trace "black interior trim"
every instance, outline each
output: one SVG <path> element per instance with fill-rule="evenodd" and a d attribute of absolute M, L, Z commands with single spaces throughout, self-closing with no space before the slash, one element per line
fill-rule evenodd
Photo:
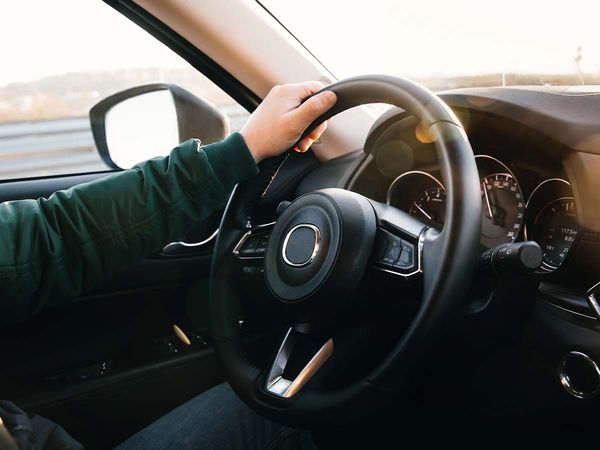
<path fill-rule="evenodd" d="M 206 359 L 216 358 L 213 348 L 209 348 L 175 358 L 160 361 L 117 374 L 58 389 L 52 390 L 43 395 L 38 395 L 16 399 L 27 410 L 38 412 L 45 410 L 62 406 L 66 403 L 81 400 L 87 396 L 101 395 L 105 392 L 118 390 L 122 384 L 139 383 L 142 378 L 155 376 L 165 370 L 175 370 L 179 367 L 184 367 L 191 364 L 196 365 Z M 223 380 L 221 373 L 204 373 L 206 379 L 214 380 L 209 383 L 213 385 Z M 200 370 L 206 365 L 201 364 Z"/>
<path fill-rule="evenodd" d="M 213 349 L 210 348 L 175 358 L 150 364 L 122 373 L 81 383 L 28 398 L 13 399 L 25 410 L 41 415 L 67 427 L 70 434 L 85 444 L 89 450 L 113 448 L 132 434 L 143 428 L 191 398 L 224 381 L 224 376 L 219 367 L 217 357 Z M 118 404 L 125 405 L 137 404 L 136 414 L 130 414 L 131 408 L 126 406 L 119 408 Z M 150 397 L 146 394 L 150 392 L 155 392 Z M 142 397 L 145 405 L 141 407 Z"/>
<path fill-rule="evenodd" d="M 36 199 L 42 196 L 47 197 L 60 190 L 65 190 L 82 183 L 90 182 L 109 175 L 118 171 L 108 171 L 106 172 L 98 172 L 86 174 L 72 174 L 53 177 L 22 180 L 5 180 L 2 184 L 2 188 L 0 191 L 0 202 L 28 199 Z"/>

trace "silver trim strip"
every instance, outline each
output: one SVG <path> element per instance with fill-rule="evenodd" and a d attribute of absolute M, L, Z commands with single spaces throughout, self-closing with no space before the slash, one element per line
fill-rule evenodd
<path fill-rule="evenodd" d="M 302 223 L 295 226 L 288 231 L 284 240 L 282 248 L 282 257 L 285 263 L 293 267 L 302 267 L 307 265 L 311 263 L 315 258 L 320 248 L 321 234 L 319 228 L 312 224 L 306 224 Z M 286 252 L 288 243 L 291 236 L 294 231 L 301 228 L 309 228 L 314 232 L 315 236 L 315 242 L 312 253 L 309 258 L 305 261 L 301 263 L 294 263 L 287 258 Z"/>
<path fill-rule="evenodd" d="M 473 156 L 475 159 L 480 158 L 486 158 L 491 160 L 497 163 L 501 166 L 505 168 L 509 175 L 511 175 L 515 180 L 520 190 L 521 190 L 519 181 L 515 175 L 512 171 L 505 163 L 498 159 L 492 156 L 485 154 L 481 154 Z M 488 175 L 481 176 L 481 174 L 480 173 L 480 178 L 482 178 L 488 176 Z M 491 173 L 495 175 L 496 172 Z"/>
<path fill-rule="evenodd" d="M 283 374 L 298 338 L 292 336 L 293 328 L 289 328 L 278 351 L 272 366 L 267 376 L 266 389 L 271 393 L 280 397 L 289 398 L 293 396 L 300 391 L 318 370 L 329 358 L 333 352 L 333 339 L 330 338 L 316 353 L 293 380 L 283 379 Z"/>
<path fill-rule="evenodd" d="M 596 296 L 597 292 L 600 287 L 600 282 L 598 282 L 589 289 L 586 294 L 586 298 L 589 305 L 596 317 L 596 319 L 600 320 L 600 305 Z"/>
<path fill-rule="evenodd" d="M 561 178 L 549 178 L 539 183 L 532 191 L 526 202 L 525 206 L 528 207 L 531 200 L 534 194 L 544 185 L 549 182 L 562 182 L 569 186 L 570 188 L 571 184 L 568 181 Z"/>
<path fill-rule="evenodd" d="M 565 184 L 570 188 L 571 184 L 567 180 L 560 178 L 550 178 L 541 182 L 534 188 L 529 196 L 525 205 L 526 214 L 528 210 L 533 197 L 540 189 L 544 185 L 550 182 L 561 182 Z M 524 229 L 524 236 L 525 240 L 530 239 L 528 227 L 528 221 L 526 219 Z M 546 207 L 548 205 L 544 205 L 544 207 L 540 209 L 540 211 Z"/>
<path fill-rule="evenodd" d="M 423 175 L 432 179 L 445 191 L 445 187 L 443 185 L 440 180 L 439 180 L 428 172 L 420 171 L 409 171 L 400 175 L 393 180 L 388 189 L 386 195 L 386 204 L 390 205 L 391 196 L 396 184 L 404 177 L 411 175 Z"/>
<path fill-rule="evenodd" d="M 582 321 L 586 321 L 585 326 L 593 325 L 592 322 L 597 322 L 597 319 L 595 317 L 587 315 L 581 313 L 564 307 L 556 304 L 546 299 L 540 299 L 545 305 L 550 306 L 557 309 L 564 313 L 574 317 L 569 317 L 568 319 L 576 320 L 581 322 Z M 563 314 L 562 318 L 565 318 Z"/>
<path fill-rule="evenodd" d="M 575 203 L 574 197 L 569 197 L 567 196 L 554 199 L 545 204 L 539 211 L 534 219 L 531 224 L 532 226 L 536 224 L 541 214 L 551 205 L 560 201 L 567 200 L 571 200 Z M 554 266 L 543 261 L 540 267 L 546 273 L 551 273 L 559 269 L 565 262 L 564 260 L 560 266 Z M 530 239 L 534 240 L 533 235 L 529 236 L 527 225 L 526 222 L 524 229 L 524 236 L 526 240 Z M 577 219 L 577 230 L 579 234 L 579 222 Z M 572 246 L 574 242 L 569 246 L 569 251 Z M 536 273 L 541 273 L 543 272 L 536 271 Z"/>
<path fill-rule="evenodd" d="M 242 236 L 234 248 L 232 252 L 237 258 L 244 260 L 259 259 L 263 259 L 263 256 L 240 256 L 239 251 L 244 243 L 251 235 L 256 233 L 256 232 L 268 227 L 272 227 L 276 222 L 276 221 L 268 223 L 258 225 L 249 230 L 245 233 Z"/>
<path fill-rule="evenodd" d="M 202 246 L 207 244 L 214 240 L 217 236 L 219 232 L 219 228 L 217 228 L 209 237 L 202 241 L 194 243 L 191 243 L 180 241 L 173 242 L 166 245 L 162 250 L 163 253 L 168 253 L 179 248 L 194 248 Z"/>
<path fill-rule="evenodd" d="M 569 394 L 576 398 L 586 400 L 593 398 L 600 392 L 600 370 L 594 360 L 584 353 L 577 351 L 569 351 L 561 360 L 559 364 L 558 371 L 559 379 L 562 386 Z M 577 358 L 582 359 L 594 370 L 596 377 L 596 386 L 591 392 L 584 392 L 579 390 L 575 387 L 566 370 L 567 361 L 571 358 Z"/>

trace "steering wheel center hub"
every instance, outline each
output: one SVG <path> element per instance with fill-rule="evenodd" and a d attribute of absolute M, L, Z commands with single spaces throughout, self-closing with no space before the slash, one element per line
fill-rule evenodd
<path fill-rule="evenodd" d="M 328 307 L 333 307 L 346 297 L 346 293 L 353 291 L 363 274 L 370 255 L 376 230 L 376 218 L 372 207 L 368 201 L 359 195 L 339 189 L 329 189 L 302 196 L 292 203 L 279 218 L 272 232 L 265 258 L 265 273 L 268 286 L 276 298 L 285 303 L 302 304 L 303 308 L 317 307 L 321 313 Z"/>

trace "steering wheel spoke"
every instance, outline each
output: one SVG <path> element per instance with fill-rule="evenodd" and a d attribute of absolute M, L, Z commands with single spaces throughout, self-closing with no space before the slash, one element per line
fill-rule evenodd
<path fill-rule="evenodd" d="M 234 247 L 233 254 L 242 264 L 242 270 L 248 274 L 260 274 L 264 273 L 264 260 L 272 229 L 276 222 L 269 222 L 271 223 L 262 224 L 252 228 L 245 232 Z"/>
<path fill-rule="evenodd" d="M 424 240 L 424 233 L 416 240 L 402 238 L 385 230 L 380 228 L 377 233 L 377 238 L 373 255 L 373 265 L 375 269 L 403 277 L 407 279 L 415 278 L 423 273 L 422 262 L 422 252 Z"/>
<path fill-rule="evenodd" d="M 313 377 L 331 356 L 333 352 L 333 338 L 322 338 L 307 331 L 300 326 L 295 326 L 288 329 L 268 371 L 264 388 L 270 394 L 284 398 L 291 398 L 301 390 Z"/>
<path fill-rule="evenodd" d="M 423 271 L 423 247 L 425 240 L 425 235 L 428 229 L 426 225 L 412 216 L 398 209 L 388 205 L 372 201 L 373 206 L 376 212 L 378 225 L 375 244 L 372 259 L 372 264 L 375 269 L 410 279 L 420 276 Z"/>

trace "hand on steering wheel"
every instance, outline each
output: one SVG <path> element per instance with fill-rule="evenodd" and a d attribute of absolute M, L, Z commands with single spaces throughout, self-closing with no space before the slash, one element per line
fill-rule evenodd
<path fill-rule="evenodd" d="M 327 127 L 327 121 L 321 122 L 299 141 L 301 136 L 312 122 L 333 106 L 336 101 L 336 95 L 331 91 L 323 91 L 317 95 L 313 95 L 324 88 L 324 84 L 316 80 L 304 83 L 275 86 L 249 118 L 241 133 L 257 163 L 266 158 L 277 156 L 292 147 L 297 151 L 304 152 L 317 140 Z"/>

